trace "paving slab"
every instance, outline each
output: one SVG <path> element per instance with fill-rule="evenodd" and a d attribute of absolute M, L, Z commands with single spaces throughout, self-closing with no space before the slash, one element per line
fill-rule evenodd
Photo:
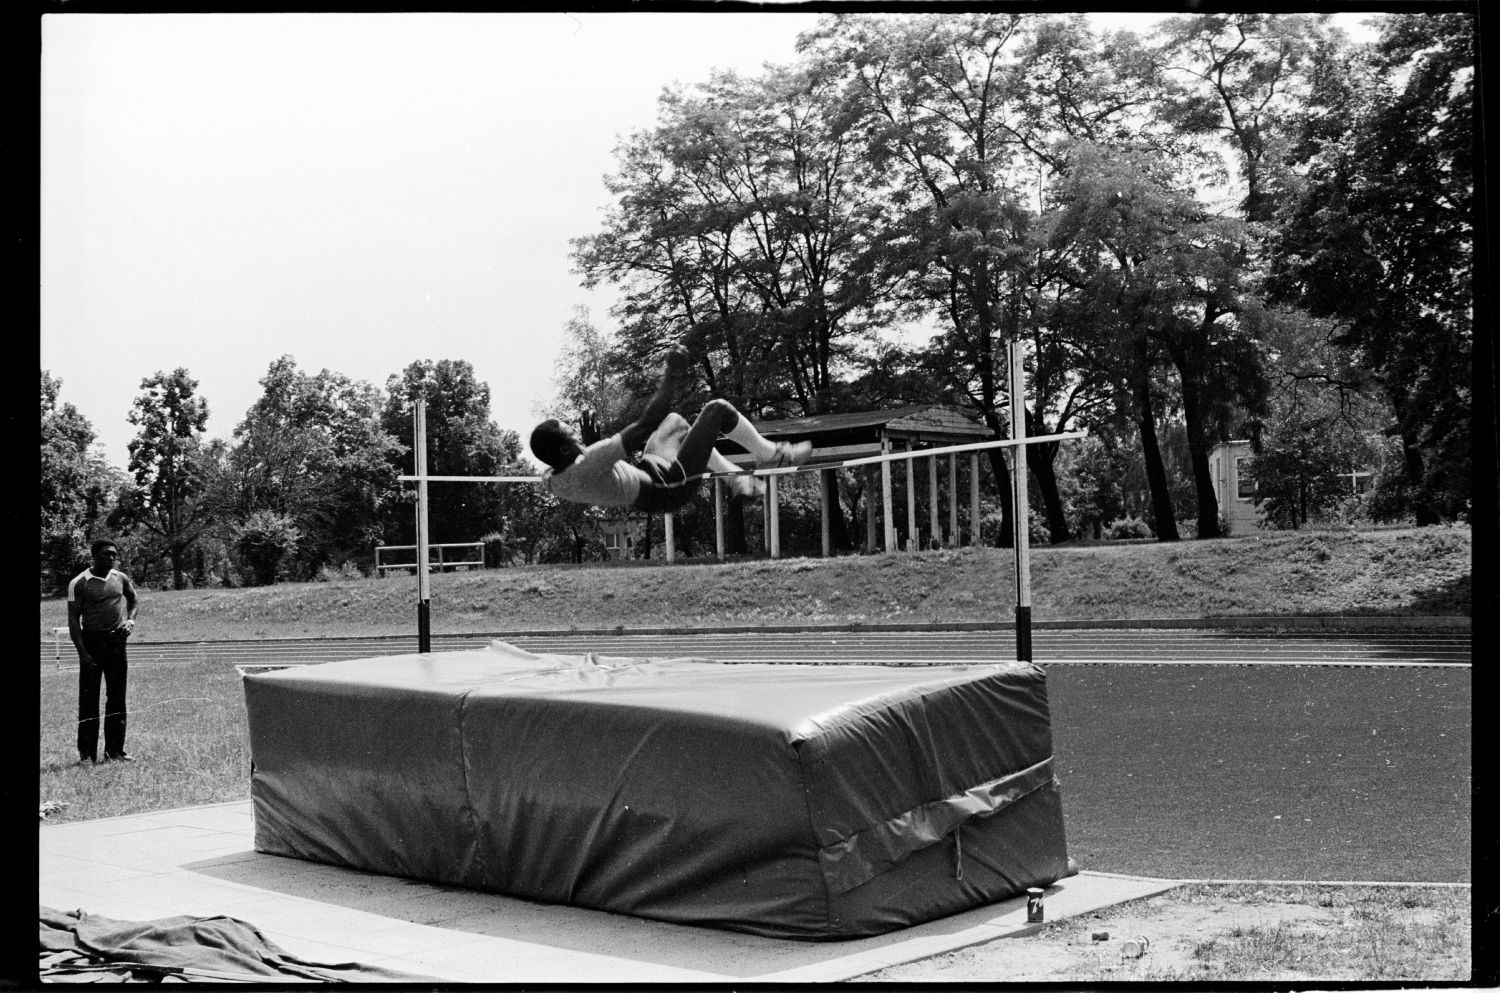
<path fill-rule="evenodd" d="M 322 963 L 357 963 L 444 981 L 500 983 L 633 983 L 835 982 L 953 950 L 1034 931 L 1022 896 L 888 934 L 849 941 L 819 942 L 766 938 L 709 928 L 671 924 L 570 906 L 553 905 L 254 852 L 254 816 L 249 800 L 82 822 L 39 825 L 39 904 L 61 911 L 78 910 L 124 920 L 223 915 L 245 921 L 292 955 Z M 1083 871 L 1046 889 L 1046 919 L 1063 919 L 1171 889 L 1177 881 Z"/>

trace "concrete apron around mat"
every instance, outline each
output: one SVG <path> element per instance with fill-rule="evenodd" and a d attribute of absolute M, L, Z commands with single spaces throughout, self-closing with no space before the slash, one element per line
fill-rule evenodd
<path fill-rule="evenodd" d="M 251 803 L 244 801 L 39 827 L 39 904 L 137 922 L 175 916 L 227 916 L 245 921 L 289 954 L 320 963 L 358 963 L 447 981 L 505 983 L 835 982 L 995 939 L 1029 933 L 1041 926 L 1027 921 L 1027 899 L 1022 896 L 877 937 L 838 942 L 802 942 L 670 924 L 579 908 L 546 904 L 256 853 Z M 1168 890 L 1177 882 L 1083 871 L 1046 889 L 1045 920 L 1055 921 Z"/>

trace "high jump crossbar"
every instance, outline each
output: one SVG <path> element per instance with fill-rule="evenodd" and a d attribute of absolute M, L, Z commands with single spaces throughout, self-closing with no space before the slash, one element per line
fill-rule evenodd
<path fill-rule="evenodd" d="M 1016 561 L 1016 632 L 1018 661 L 1031 662 L 1031 615 L 1029 541 L 1029 507 L 1027 497 L 1027 447 L 1033 444 L 1085 438 L 1088 433 L 1081 431 L 1029 437 L 1026 430 L 1024 404 L 1024 347 L 1014 340 L 1007 344 L 1012 438 L 919 450 L 912 449 L 838 462 L 780 468 L 751 469 L 696 474 L 685 481 L 746 475 L 765 476 L 837 469 L 1003 447 L 1015 447 L 1011 477 Z M 431 482 L 539 483 L 542 476 L 429 476 L 425 469 L 425 400 L 415 403 L 414 426 L 416 447 L 415 474 L 398 476 L 399 481 L 418 483 L 417 530 L 418 534 L 419 652 L 429 651 L 427 571 L 427 484 Z"/>
<path fill-rule="evenodd" d="M 693 480 L 742 476 L 765 476 L 847 468 L 915 458 L 924 458 L 946 454 L 1085 438 L 1088 432 L 1076 431 L 1016 439 L 1005 439 L 869 456 L 839 462 L 789 467 L 754 469 L 696 474 L 688 479 Z M 407 482 L 536 483 L 541 481 L 541 476 L 476 476 L 402 475 L 397 479 Z"/>

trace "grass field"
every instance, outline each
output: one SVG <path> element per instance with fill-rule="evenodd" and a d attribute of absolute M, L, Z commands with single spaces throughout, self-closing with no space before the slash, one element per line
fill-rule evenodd
<path fill-rule="evenodd" d="M 433 575 L 430 596 L 434 632 L 471 633 L 676 626 L 707 627 L 788 623 L 848 626 L 885 623 L 1010 621 L 1014 615 L 1014 555 L 1006 549 L 969 549 L 706 564 L 531 567 Z M 1037 620 L 1184 618 L 1244 614 L 1408 614 L 1469 616 L 1471 608 L 1471 535 L 1466 527 L 1397 530 L 1267 533 L 1203 542 L 1086 545 L 1035 549 L 1031 566 L 1033 615 Z M 409 634 L 415 628 L 415 581 L 408 576 L 229 590 L 145 591 L 136 639 L 150 641 Z M 62 600 L 43 599 L 39 616 L 42 633 L 67 621 Z"/>
<path fill-rule="evenodd" d="M 1466 982 L 1472 980 L 1471 893 L 1467 888 L 1367 886 L 1268 885 L 1254 884 L 1187 884 L 1161 894 L 1045 925 L 1036 933 L 1011 940 L 991 942 L 927 960 L 895 966 L 856 978 L 861 982 L 902 983 L 1129 983 L 1226 982 L 1298 984 L 1289 988 L 1321 988 L 1328 982 Z M 1126 939 L 1148 935 L 1147 953 L 1135 958 L 1121 953 Z"/>

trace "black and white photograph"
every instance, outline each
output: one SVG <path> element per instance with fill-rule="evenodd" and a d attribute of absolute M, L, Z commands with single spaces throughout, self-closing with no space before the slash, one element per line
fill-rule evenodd
<path fill-rule="evenodd" d="M 47 1 L 36 16 L 40 404 L 38 961 L 20 983 L 353 983 L 388 988 L 885 984 L 1248 984 L 1297 990 L 1500 985 L 1476 932 L 1472 655 L 1494 637 L 1494 591 L 1474 610 L 1473 565 L 1497 521 L 1479 5 L 1463 3 L 1078 9 L 1033 5 L 700 3 L 543 10 L 131 9 Z"/>

